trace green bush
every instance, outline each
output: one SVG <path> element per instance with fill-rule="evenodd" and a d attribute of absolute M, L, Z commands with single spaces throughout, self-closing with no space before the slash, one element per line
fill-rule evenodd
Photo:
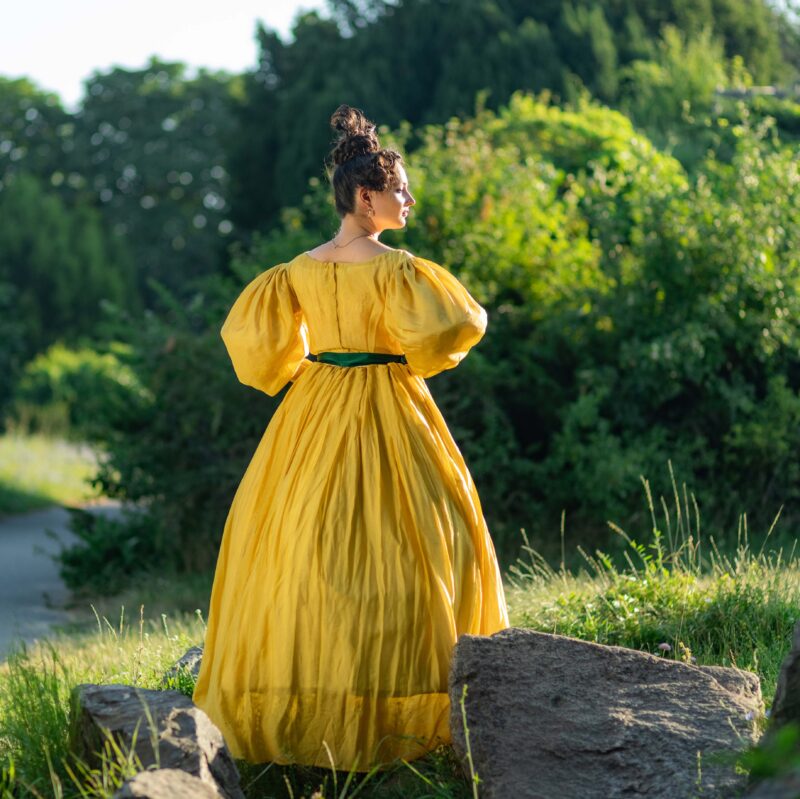
<path fill-rule="evenodd" d="M 66 585 L 75 592 L 83 590 L 96 594 L 116 594 L 128 586 L 132 578 L 148 571 L 160 573 L 176 568 L 173 562 L 164 562 L 164 554 L 168 549 L 163 542 L 163 530 L 152 516 L 139 510 L 123 512 L 120 518 L 102 516 L 79 508 L 67 507 L 70 516 L 69 525 L 78 542 L 62 548 L 58 556 L 60 574 Z"/>
<path fill-rule="evenodd" d="M 488 333 L 461 366 L 433 378 L 429 385 L 475 477 L 488 523 L 503 558 L 517 552 L 519 526 L 542 535 L 551 551 L 561 513 L 566 512 L 572 536 L 599 545 L 609 540 L 604 519 L 617 518 L 623 525 L 639 514 L 635 483 L 640 474 L 664 474 L 668 458 L 697 489 L 711 524 L 727 530 L 742 506 L 750 508 L 757 525 L 770 521 L 782 501 L 788 526 L 797 518 L 800 489 L 793 457 L 800 431 L 800 212 L 792 197 L 798 181 L 798 157 L 775 138 L 772 124 L 732 126 L 734 149 L 728 162 L 708 153 L 697 173 L 690 176 L 676 159 L 659 151 L 623 115 L 583 98 L 572 108 L 556 108 L 544 97 L 515 95 L 504 109 L 421 129 L 421 145 L 407 161 L 419 209 L 414 225 L 385 239 L 448 266 L 489 311 Z M 201 568 L 213 562 L 227 508 L 247 462 L 281 397 L 270 398 L 237 384 L 218 333 L 227 310 L 246 281 L 270 265 L 287 260 L 335 229 L 328 189 L 318 180 L 298 208 L 284 210 L 282 226 L 235 254 L 231 276 L 202 280 L 184 305 L 162 291 L 163 310 L 140 321 L 120 316 L 112 338 L 131 344 L 122 361 L 132 372 L 141 391 L 116 414 L 103 414 L 109 457 L 100 476 L 110 495 L 146 503 L 163 532 L 159 548 L 184 569 Z"/>
<path fill-rule="evenodd" d="M 11 283 L 0 280 L 0 343 L 0 401 L 0 423 L 4 419 L 18 376 L 23 358 L 24 348 L 24 333 L 25 327 L 16 301 L 18 296 L 17 291 Z M 0 424 L 0 430 L 4 425 Z"/>
<path fill-rule="evenodd" d="M 141 557 L 142 567 L 157 562 L 160 569 L 203 570 L 213 566 L 227 511 L 242 474 L 278 401 L 237 382 L 218 330 L 240 286 L 241 278 L 211 278 L 198 282 L 190 302 L 184 306 L 174 300 L 170 292 L 161 286 L 162 312 L 135 319 L 117 308 L 105 321 L 114 340 L 125 340 L 130 347 L 117 355 L 125 369 L 134 375 L 137 390 L 122 406 L 112 402 L 98 413 L 105 426 L 100 437 L 106 454 L 95 481 L 105 495 L 141 506 L 144 516 L 137 517 L 137 528 L 152 556 Z M 128 569 L 125 553 L 100 552 L 95 554 Z M 102 540 L 86 546 L 103 548 Z"/>
<path fill-rule="evenodd" d="M 791 199 L 799 165 L 793 150 L 774 146 L 771 127 L 735 126 L 736 151 L 728 164 L 709 154 L 697 176 L 689 177 L 677 161 L 656 151 L 621 115 L 590 103 L 569 111 L 518 95 L 502 113 L 432 129 L 410 172 L 420 208 L 418 225 L 408 232 L 413 248 L 451 266 L 489 310 L 488 336 L 459 370 L 434 381 L 431 388 L 461 435 L 494 529 L 501 528 L 504 545 L 517 525 L 553 531 L 564 509 L 578 535 L 604 534 L 603 520 L 635 514 L 634 486 L 639 473 L 662 474 L 669 457 L 705 498 L 708 517 L 724 527 L 744 503 L 762 521 L 771 519 L 782 500 L 796 513 L 797 486 L 787 452 L 797 434 L 794 409 L 798 396 L 797 322 L 800 215 Z M 760 433 L 755 464 L 740 434 Z"/>
<path fill-rule="evenodd" d="M 140 389 L 133 374 L 121 361 L 119 356 L 128 349 L 126 345 L 113 342 L 101 353 L 90 347 L 71 348 L 61 343 L 54 344 L 26 364 L 15 386 L 9 421 L 13 426 L 29 433 L 43 433 L 87 441 L 103 440 L 107 414 L 123 412 L 126 405 Z"/>

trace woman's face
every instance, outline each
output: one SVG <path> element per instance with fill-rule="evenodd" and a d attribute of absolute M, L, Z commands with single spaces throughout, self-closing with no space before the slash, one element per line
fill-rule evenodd
<path fill-rule="evenodd" d="M 407 174 L 401 164 L 396 166 L 396 177 L 393 183 L 382 192 L 369 191 L 370 206 L 375 210 L 370 220 L 378 230 L 389 229 L 396 229 L 404 227 L 411 207 L 416 201 L 409 191 Z"/>

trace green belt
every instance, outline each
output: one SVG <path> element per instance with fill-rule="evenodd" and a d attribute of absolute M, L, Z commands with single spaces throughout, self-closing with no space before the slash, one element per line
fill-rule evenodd
<path fill-rule="evenodd" d="M 341 366 L 356 366 L 370 364 L 383 364 L 391 362 L 396 362 L 407 363 L 406 356 L 397 354 L 370 352 L 337 352 L 327 351 L 316 354 L 316 360 L 325 363 Z"/>

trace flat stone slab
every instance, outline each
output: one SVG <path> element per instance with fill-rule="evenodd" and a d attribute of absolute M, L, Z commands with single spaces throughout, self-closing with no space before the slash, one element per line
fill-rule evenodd
<path fill-rule="evenodd" d="M 632 799 L 639 797 L 671 799 L 700 795 L 705 799 L 730 799 L 744 789 L 744 777 L 735 773 L 733 766 L 713 763 L 713 752 L 729 753 L 753 743 L 757 736 L 755 718 L 764 711 L 758 677 L 737 669 L 698 667 L 622 647 L 604 646 L 577 639 L 511 627 L 489 636 L 461 635 L 455 645 L 449 678 L 450 718 L 454 748 L 469 775 L 461 709 L 462 685 L 467 684 L 465 706 L 472 760 L 480 781 L 481 796 L 487 799 Z"/>

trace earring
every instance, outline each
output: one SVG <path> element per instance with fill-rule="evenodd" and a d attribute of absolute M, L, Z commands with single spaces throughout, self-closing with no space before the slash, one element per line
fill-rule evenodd
<path fill-rule="evenodd" d="M 371 207 L 369 207 L 367 211 L 368 216 L 370 216 L 371 217 L 374 213 L 374 209 Z"/>

